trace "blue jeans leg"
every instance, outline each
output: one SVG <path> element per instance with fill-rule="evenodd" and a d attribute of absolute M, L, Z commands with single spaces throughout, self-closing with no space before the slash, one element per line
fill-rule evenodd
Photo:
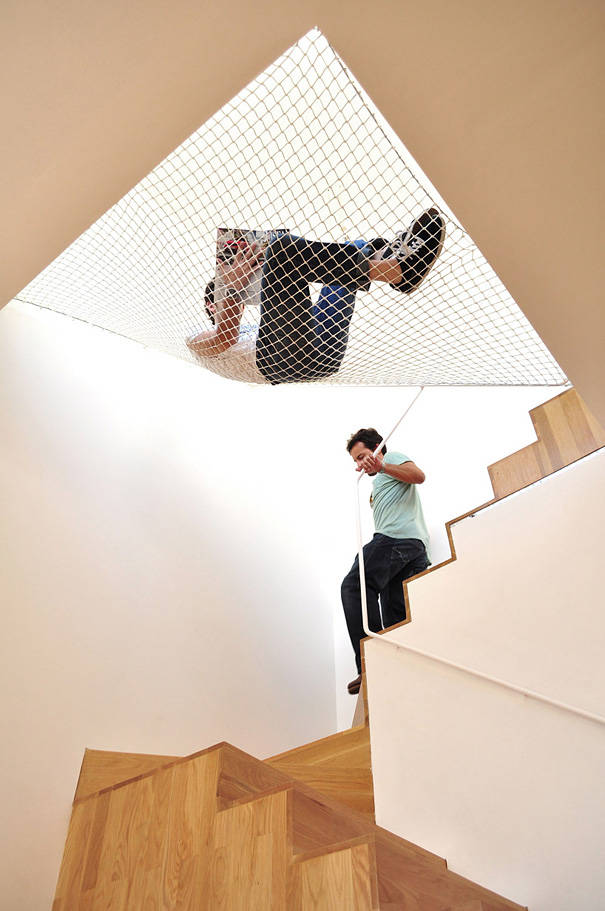
<path fill-rule="evenodd" d="M 325 374 L 328 367 L 333 369 L 335 360 L 339 364 L 344 354 L 355 291 L 369 286 L 369 272 L 368 259 L 355 245 L 311 241 L 285 234 L 270 245 L 263 268 L 261 291 L 261 319 L 257 344 L 257 365 L 265 377 L 274 383 L 316 378 Z M 338 351 L 332 363 L 318 356 L 319 341 L 317 320 L 310 297 L 309 284 L 316 282 L 343 287 L 349 296 L 343 307 L 343 314 L 338 320 L 340 339 Z"/>
<path fill-rule="evenodd" d="M 315 323 L 316 347 L 315 361 L 317 370 L 323 375 L 331 375 L 339 369 L 347 349 L 349 328 L 355 305 L 355 292 L 341 285 L 324 285 L 312 310 Z M 366 246 L 365 240 L 349 242 L 359 249 Z"/>
<path fill-rule="evenodd" d="M 424 571 L 428 567 L 429 562 L 423 542 L 414 539 L 410 539 L 405 542 L 405 553 L 401 553 L 401 547 L 394 548 L 392 557 L 395 561 L 399 560 L 404 563 L 403 567 L 390 581 L 386 587 L 380 593 L 380 603 L 383 627 L 384 629 L 406 620 L 406 610 L 403 592 L 403 582 L 415 575 Z"/>
<path fill-rule="evenodd" d="M 408 566 L 417 565 L 423 554 L 426 562 L 426 553 L 423 542 L 413 539 L 396 539 L 376 533 L 372 539 L 363 549 L 369 629 L 376 632 L 384 628 L 378 604 L 379 594 L 387 589 L 392 581 L 402 574 Z M 360 640 L 366 636 L 362 625 L 361 594 L 358 560 L 356 557 L 353 565 L 343 581 L 341 588 L 341 597 L 348 630 L 354 652 L 358 672 L 361 672 Z M 401 602 L 404 596 L 401 590 Z"/>

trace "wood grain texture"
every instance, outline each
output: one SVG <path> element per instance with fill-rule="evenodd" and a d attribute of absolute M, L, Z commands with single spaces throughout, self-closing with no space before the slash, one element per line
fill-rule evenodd
<path fill-rule="evenodd" d="M 88 892 L 96 887 L 97 878 L 109 808 L 111 794 L 108 792 L 96 798 L 90 806 L 94 806 L 94 814 L 91 829 L 89 834 L 86 861 L 81 887 L 81 892 Z"/>
<path fill-rule="evenodd" d="M 68 908 L 77 907 L 81 890 L 86 860 L 86 854 L 89 836 L 92 828 L 96 809 L 94 802 L 73 807 L 56 889 L 53 911 L 67 911 Z"/>
<path fill-rule="evenodd" d="M 335 759 L 347 758 L 356 753 L 369 763 L 369 733 L 364 724 L 309 743 L 288 751 L 276 755 L 265 760 L 269 765 L 280 768 L 282 763 L 287 764 L 291 759 L 297 764 L 303 761 L 307 764 L 319 765 L 331 762 Z"/>
<path fill-rule="evenodd" d="M 471 902 L 481 902 L 482 911 L 521 911 L 518 906 L 448 872 L 444 860 L 376 826 L 367 816 L 279 770 L 225 743 L 75 802 L 52 911 L 245 911 L 310 911 L 314 909 L 407 909 L 476 911 Z M 342 763 L 343 758 L 364 750 L 367 733 L 363 728 L 280 755 L 283 765 L 297 768 L 303 755 L 308 762 L 305 768 L 320 770 L 328 755 Z"/>
<path fill-rule="evenodd" d="M 74 799 L 78 800 L 124 781 L 135 778 L 175 761 L 178 757 L 171 756 L 92 750 L 86 749 L 84 755 Z"/>
<path fill-rule="evenodd" d="M 399 904 L 403 908 L 421 908 L 425 911 L 442 911 L 475 901 L 483 902 L 485 911 L 524 911 L 519 905 L 493 893 L 470 881 L 450 872 L 445 863 L 428 865 L 424 858 L 415 852 L 416 845 L 404 844 L 384 829 L 376 833 L 376 858 L 381 906 L 387 903 Z"/>
<path fill-rule="evenodd" d="M 129 911 L 193 907 L 194 895 L 199 894 L 204 878 L 202 858 L 207 857 L 210 832 L 216 810 L 220 751 L 210 750 L 191 759 L 114 787 L 75 803 L 55 900 L 58 911 L 80 908 L 84 911 Z"/>
<path fill-rule="evenodd" d="M 375 877 L 372 879 L 370 854 L 373 850 L 373 845 L 361 844 L 304 861 L 300 866 L 301 911 L 341 911 L 346 908 L 355 911 L 378 911 L 379 907 Z"/>
<path fill-rule="evenodd" d="M 362 686 L 356 700 L 355 709 L 352 721 L 352 728 L 369 723 L 368 722 L 365 708 L 364 689 Z"/>
<path fill-rule="evenodd" d="M 303 781 L 315 790 L 325 795 L 334 797 L 344 805 L 366 815 L 369 820 L 374 821 L 374 807 L 373 792 L 371 776 L 364 770 L 360 770 L 346 766 L 336 766 L 332 767 L 297 765 L 292 763 L 287 766 L 288 772 L 293 778 Z"/>
<path fill-rule="evenodd" d="M 214 751 L 173 767 L 173 781 L 168 813 L 166 852 L 163 865 L 163 877 L 162 888 L 164 905 L 168 908 L 192 907 L 193 896 L 202 890 L 205 876 L 204 860 L 207 856 L 216 807 L 216 800 L 220 763 L 220 751 Z"/>
<path fill-rule="evenodd" d="M 482 902 L 478 900 L 473 900 L 475 901 L 466 902 L 460 905 L 452 906 L 445 911 L 487 911 L 486 907 Z"/>
<path fill-rule="evenodd" d="M 293 778 L 305 782 L 319 792 L 335 798 L 345 805 L 374 819 L 374 802 L 369 730 L 367 726 L 361 725 L 342 732 L 302 746 L 266 760 L 268 764 Z"/>
<path fill-rule="evenodd" d="M 215 818 L 211 836 L 210 853 L 210 868 L 205 893 L 209 908 L 230 911 L 264 911 L 271 908 L 285 908 L 288 871 L 290 856 L 288 838 L 288 790 L 265 797 L 261 797 L 218 813 Z"/>
<path fill-rule="evenodd" d="M 119 911 L 128 907 L 129 892 L 135 885 L 135 875 L 142 867 L 149 832 L 152 798 L 151 784 L 147 778 L 130 786 L 113 790 L 107 794 L 100 795 L 94 800 L 98 806 L 109 797 L 101 847 L 96 868 L 90 875 L 91 889 L 82 891 L 92 892 L 91 911 L 103 911 L 110 908 Z M 89 841 L 89 854 L 92 846 Z"/>
<path fill-rule="evenodd" d="M 371 835 L 376 827 L 373 823 L 364 816 L 316 792 L 308 786 L 297 783 L 293 790 L 293 814 L 292 849 L 295 854 L 311 851 L 317 848 L 328 848 L 331 844 L 338 843 L 366 835 Z"/>
<path fill-rule="evenodd" d="M 575 389 L 570 389 L 530 411 L 530 415 L 537 437 L 537 441 L 489 466 L 488 470 L 496 500 L 506 496 L 566 466 L 605 445 L 605 432 L 589 410 Z"/>
<path fill-rule="evenodd" d="M 235 801 L 247 798 L 278 787 L 282 787 L 288 783 L 287 777 L 278 769 L 269 764 L 256 759 L 230 745 L 226 744 L 221 751 L 220 770 L 218 786 L 218 793 L 221 807 L 228 807 Z"/>

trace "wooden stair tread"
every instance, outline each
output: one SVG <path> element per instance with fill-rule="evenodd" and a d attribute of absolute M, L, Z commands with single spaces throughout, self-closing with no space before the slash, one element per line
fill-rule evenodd
<path fill-rule="evenodd" d="M 324 786 L 327 793 L 374 819 L 373 784 L 371 775 L 369 729 L 362 725 L 285 752 L 266 761 L 267 765 L 294 778 L 299 778 L 321 791 Z M 78 801 L 100 791 L 120 785 L 151 773 L 170 764 L 186 761 L 185 757 L 91 750 L 86 749 L 74 800 Z M 226 772 L 221 778 L 222 796 L 227 800 L 241 798 L 256 791 L 244 790 L 236 773 L 230 782 Z M 270 773 L 263 769 L 262 775 L 265 787 L 271 787 Z"/>
<path fill-rule="evenodd" d="M 327 846 L 317 847 L 307 851 L 302 851 L 295 854 L 292 859 L 293 863 L 298 864 L 303 863 L 307 860 L 344 850 L 351 847 L 354 847 L 360 844 L 369 844 L 374 845 L 374 835 L 371 833 L 345 839 L 339 842 L 335 842 Z"/>
<path fill-rule="evenodd" d="M 444 911 L 444 907 L 478 901 L 485 902 L 485 911 L 521 911 L 520 906 L 484 888 L 449 871 L 445 863 L 440 867 L 430 867 L 419 859 L 411 857 L 409 851 L 403 852 L 394 835 L 383 830 L 376 834 L 376 859 L 381 903 L 403 903 L 403 907 L 415 907 L 414 902 L 427 911 Z"/>
<path fill-rule="evenodd" d="M 276 755 L 265 760 L 269 765 L 280 764 L 291 760 L 299 762 L 304 756 L 304 760 L 310 764 L 327 762 L 341 755 L 345 756 L 357 753 L 362 755 L 370 749 L 369 729 L 364 724 L 359 726 L 331 735 Z"/>
<path fill-rule="evenodd" d="M 352 771 L 346 767 L 322 769 L 315 772 L 304 765 L 289 765 L 283 770 L 291 777 L 303 782 L 324 795 L 333 797 L 350 808 L 362 813 L 374 821 L 374 805 L 373 788 L 366 773 L 356 770 Z"/>
<path fill-rule="evenodd" d="M 361 725 L 272 757 L 265 761 L 271 766 L 329 796 L 335 797 L 341 802 L 374 820 L 374 801 L 369 732 L 368 726 Z"/>
<path fill-rule="evenodd" d="M 173 756 L 106 751 L 86 749 L 82 764 L 74 799 L 77 800 L 123 781 L 132 779 L 157 769 L 167 764 L 175 761 L 178 757 Z"/>

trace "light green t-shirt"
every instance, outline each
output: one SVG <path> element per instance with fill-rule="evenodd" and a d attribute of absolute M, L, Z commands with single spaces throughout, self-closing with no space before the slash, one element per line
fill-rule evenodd
<path fill-rule="evenodd" d="M 421 540 L 425 545 L 430 561 L 429 539 L 417 485 L 401 482 L 381 471 L 373 478 L 372 505 L 376 532 L 394 538 L 412 538 Z M 384 464 L 399 465 L 410 460 L 408 456 L 398 452 L 387 452 L 384 458 Z"/>

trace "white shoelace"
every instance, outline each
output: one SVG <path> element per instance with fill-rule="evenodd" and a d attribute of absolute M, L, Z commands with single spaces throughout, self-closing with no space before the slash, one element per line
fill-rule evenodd
<path fill-rule="evenodd" d="M 418 251 L 422 247 L 423 242 L 419 237 L 412 235 L 410 231 L 406 231 L 406 233 L 399 238 L 396 238 L 391 245 L 394 254 L 397 259 L 405 259 Z"/>

